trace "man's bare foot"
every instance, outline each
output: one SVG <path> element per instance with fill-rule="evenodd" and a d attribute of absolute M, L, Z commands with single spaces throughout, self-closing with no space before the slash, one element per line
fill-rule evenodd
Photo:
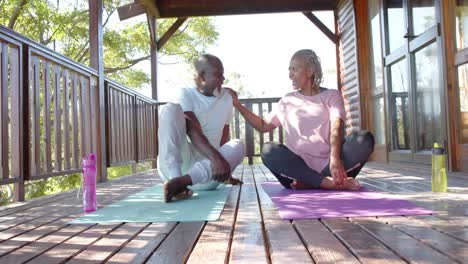
<path fill-rule="evenodd" d="M 301 181 L 295 180 L 290 184 L 290 185 L 292 189 L 297 190 L 301 190 L 314 189 L 314 187 L 307 184 Z"/>
<path fill-rule="evenodd" d="M 189 189 L 186 187 L 184 188 L 178 193 L 173 197 L 173 200 L 179 200 L 186 199 L 192 196 L 193 195 L 193 191 Z"/>
<path fill-rule="evenodd" d="M 188 189 L 187 186 L 191 184 L 191 180 L 190 176 L 186 175 L 185 176 L 179 177 L 178 177 L 171 179 L 163 185 L 164 199 L 165 202 L 169 202 L 174 199 L 175 200 L 179 200 L 188 198 L 192 196 L 193 195 L 193 191 Z"/>
<path fill-rule="evenodd" d="M 234 185 L 243 184 L 243 182 L 239 179 L 231 177 L 224 182 L 226 184 L 230 184 Z"/>

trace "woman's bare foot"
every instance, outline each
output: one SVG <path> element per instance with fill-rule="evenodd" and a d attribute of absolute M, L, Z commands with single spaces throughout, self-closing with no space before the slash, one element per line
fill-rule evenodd
<path fill-rule="evenodd" d="M 292 189 L 297 190 L 301 190 L 314 189 L 314 187 L 307 184 L 301 181 L 295 180 L 293 180 L 293 181 L 290 185 Z"/>
<path fill-rule="evenodd" d="M 349 177 L 345 180 L 343 187 L 343 189 L 356 191 L 360 190 L 361 186 L 358 181 L 355 178 Z"/>
<path fill-rule="evenodd" d="M 361 187 L 359 183 L 355 178 L 349 177 L 345 180 L 343 185 L 339 186 L 335 184 L 332 177 L 325 177 L 320 186 L 320 188 L 324 189 L 335 190 L 349 190 L 356 191 L 360 189 Z"/>
<path fill-rule="evenodd" d="M 187 186 L 191 184 L 191 180 L 190 176 L 186 175 L 182 176 L 171 179 L 163 185 L 164 199 L 165 202 L 169 202 L 174 199 L 175 200 L 187 199 L 193 195 L 193 191 L 188 189 Z"/>

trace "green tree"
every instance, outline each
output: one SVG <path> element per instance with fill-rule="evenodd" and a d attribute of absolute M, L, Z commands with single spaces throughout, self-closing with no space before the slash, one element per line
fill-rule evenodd
<path fill-rule="evenodd" d="M 8 27 L 33 40 L 85 65 L 89 65 L 88 1 L 62 0 L 0 0 L 0 25 Z M 132 88 L 138 89 L 150 83 L 150 77 L 148 73 L 133 66 L 150 58 L 150 40 L 147 22 L 116 23 L 112 24 L 112 16 L 116 15 L 117 7 L 127 4 L 128 0 L 104 0 L 103 20 L 104 30 L 104 55 L 105 73 L 108 77 Z M 191 18 L 181 27 L 158 53 L 160 57 L 177 55 L 181 61 L 190 62 L 208 46 L 216 41 L 218 35 L 210 18 Z M 55 177 L 44 180 L 30 182 L 26 184 L 27 199 L 72 189 L 78 186 L 81 178 L 79 174 Z M 2 185 L 0 189 L 0 205 L 12 200 L 12 185 Z M 176 19 L 158 19 L 158 36 L 162 35 Z M 129 165 L 124 167 L 110 168 L 110 178 L 120 176 L 131 172 Z"/>
<path fill-rule="evenodd" d="M 89 64 L 88 1 L 81 1 L 51 0 L 0 0 L 0 24 L 8 27 L 85 65 Z M 132 88 L 138 89 L 150 83 L 150 77 L 148 73 L 133 66 L 143 61 L 150 59 L 150 40 L 147 22 L 118 23 L 111 24 L 111 17 L 116 15 L 117 8 L 129 1 L 121 0 L 104 0 L 103 22 L 104 28 L 104 54 L 105 74 L 110 78 L 118 81 Z M 176 55 L 183 61 L 190 62 L 199 54 L 216 41 L 218 35 L 210 18 L 190 18 L 159 52 L 160 57 L 171 55 Z M 162 35 L 176 19 L 159 19 L 157 24 L 158 28 L 158 36 Z"/>

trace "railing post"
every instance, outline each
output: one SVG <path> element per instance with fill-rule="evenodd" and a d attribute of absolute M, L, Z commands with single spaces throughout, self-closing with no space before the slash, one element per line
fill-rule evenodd
<path fill-rule="evenodd" d="M 134 124 L 134 132 L 135 136 L 134 138 L 135 152 L 134 154 L 135 162 L 138 163 L 139 157 L 139 146 L 138 141 L 140 128 L 138 127 L 140 122 L 139 123 L 138 116 L 139 118 L 138 107 L 138 98 L 136 94 L 133 97 L 133 104 Z"/>
<path fill-rule="evenodd" d="M 107 173 L 106 160 L 107 162 L 106 151 L 105 114 L 104 81 L 104 73 L 103 50 L 103 29 L 102 20 L 103 0 L 89 0 L 89 25 L 90 47 L 90 67 L 96 69 L 98 72 L 98 87 L 97 120 L 96 133 L 95 133 L 97 145 L 96 147 L 98 160 L 98 181 L 103 182 L 107 181 Z"/>
<path fill-rule="evenodd" d="M 19 102 L 19 120 L 20 132 L 19 139 L 19 146 L 12 146 L 12 148 L 16 147 L 20 149 L 21 151 L 19 155 L 19 180 L 15 187 L 14 196 L 14 201 L 25 201 L 25 181 L 30 180 L 30 157 L 29 138 L 30 140 L 29 127 L 29 48 L 26 44 L 22 44 L 22 51 L 20 54 L 20 73 L 19 79 L 23 83 L 19 83 L 20 87 Z"/>
<path fill-rule="evenodd" d="M 246 147 L 246 151 L 249 165 L 252 165 L 253 163 L 254 147 L 254 137 L 253 128 L 247 121 L 243 121 L 245 122 L 245 129 Z M 252 102 L 248 101 L 246 104 L 247 109 L 252 112 Z"/>

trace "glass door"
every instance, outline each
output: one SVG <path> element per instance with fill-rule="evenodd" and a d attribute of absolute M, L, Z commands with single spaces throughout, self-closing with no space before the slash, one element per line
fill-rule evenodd
<path fill-rule="evenodd" d="M 440 66 L 441 56 L 441 50 L 439 8 L 439 0 L 386 0 L 384 9 L 385 31 L 385 69 L 388 93 L 388 119 L 390 131 L 390 147 L 389 160 L 428 164 L 430 164 L 431 160 L 430 151 L 434 142 L 445 143 L 444 122 L 444 117 L 442 113 L 443 93 L 442 85 L 443 72 Z"/>

